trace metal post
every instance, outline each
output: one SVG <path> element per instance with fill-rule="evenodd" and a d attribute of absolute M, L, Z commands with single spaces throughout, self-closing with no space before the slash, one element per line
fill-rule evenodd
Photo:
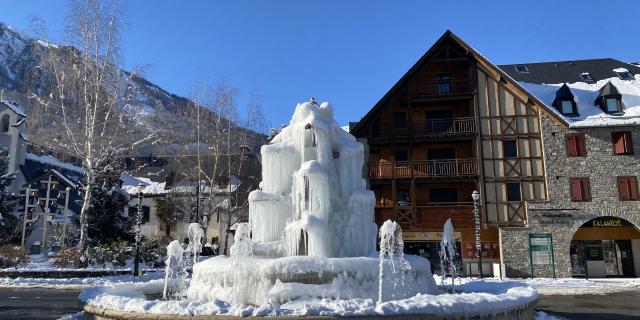
<path fill-rule="evenodd" d="M 49 175 L 47 181 L 41 181 L 41 183 L 46 184 L 47 190 L 45 199 L 39 199 L 44 201 L 44 210 L 43 217 L 44 215 L 43 228 L 43 237 L 41 245 L 41 253 L 46 254 L 47 239 L 47 235 L 48 219 L 50 211 L 49 204 L 51 200 L 56 200 L 50 198 L 50 194 L 52 186 L 54 187 L 58 183 L 52 180 L 52 175 Z"/>
<path fill-rule="evenodd" d="M 195 222 L 198 223 L 200 222 L 200 218 L 199 216 L 200 212 L 199 208 L 200 204 L 200 181 L 198 181 L 198 185 L 196 187 L 196 218 Z"/>
<path fill-rule="evenodd" d="M 142 216 L 143 212 L 142 207 L 144 184 L 140 183 L 138 186 L 138 199 L 139 201 L 137 207 L 136 227 L 135 232 L 135 245 L 134 266 L 133 275 L 138 277 L 139 273 L 139 262 L 140 254 L 139 250 L 141 239 L 141 224 Z"/>
<path fill-rule="evenodd" d="M 67 220 L 68 205 L 69 199 L 70 187 L 66 187 L 64 192 L 65 194 L 65 201 L 63 219 L 63 224 L 61 249 L 65 249 L 66 246 L 65 243 L 66 236 Z"/>
<path fill-rule="evenodd" d="M 477 191 L 473 191 L 472 195 L 473 201 L 473 213 L 475 221 L 475 235 L 476 253 L 478 260 L 478 265 L 479 273 L 480 277 L 483 277 L 482 262 L 482 255 L 481 253 L 482 249 L 480 235 L 480 219 L 478 206 L 480 197 L 479 193 Z"/>

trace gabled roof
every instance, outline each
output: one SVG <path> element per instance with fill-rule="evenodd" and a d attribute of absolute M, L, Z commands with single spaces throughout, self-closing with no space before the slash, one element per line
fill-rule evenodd
<path fill-rule="evenodd" d="M 535 63 L 528 63 L 501 65 L 497 66 L 516 80 L 529 83 L 546 84 L 585 82 L 585 80 L 579 76 L 583 73 L 588 73 L 593 78 L 593 82 L 618 76 L 613 69 L 625 68 L 632 74 L 640 74 L 640 66 L 609 58 L 597 59 L 566 61 L 562 61 Z M 518 72 L 515 68 L 521 66 L 526 66 L 528 72 Z"/>
<path fill-rule="evenodd" d="M 563 124 L 568 126 L 568 122 L 535 96 L 530 93 L 516 81 L 501 69 L 492 63 L 481 54 L 466 43 L 452 32 L 448 29 L 432 46 L 402 77 L 376 104 L 349 132 L 356 133 L 364 127 L 366 122 L 383 107 L 388 100 L 405 84 L 436 51 L 442 44 L 449 40 L 454 42 L 465 50 L 467 54 L 487 68 L 498 75 L 501 79 L 512 85 L 528 97 L 528 99 L 548 111 L 549 114 Z"/>
<path fill-rule="evenodd" d="M 599 91 L 599 96 L 618 95 L 616 96 L 620 95 L 620 93 L 615 85 L 610 81 L 608 81 Z"/>
<path fill-rule="evenodd" d="M 556 94 L 556 99 L 569 98 L 573 98 L 574 96 L 570 89 L 566 83 L 565 83 L 556 91 L 555 96 Z"/>
<path fill-rule="evenodd" d="M 10 109 L 20 116 L 25 117 L 27 116 L 25 112 L 19 107 L 17 105 L 15 102 L 3 99 L 1 100 L 0 101 L 0 105 L 4 105 L 6 107 Z"/>

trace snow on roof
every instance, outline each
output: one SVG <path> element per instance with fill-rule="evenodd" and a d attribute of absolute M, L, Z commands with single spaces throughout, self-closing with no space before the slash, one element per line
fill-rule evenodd
<path fill-rule="evenodd" d="M 618 77 L 614 77 L 600 80 L 595 83 L 575 82 L 577 83 L 566 83 L 573 95 L 577 106 L 578 116 L 565 116 L 553 107 L 556 91 L 564 84 L 536 84 L 523 82 L 519 82 L 525 89 L 547 105 L 550 110 L 566 120 L 571 127 L 592 127 L 617 126 L 640 125 L 640 74 L 636 74 L 634 80 L 622 80 Z M 594 103 L 599 94 L 599 90 L 609 82 L 612 83 L 622 95 L 623 114 L 619 115 L 613 115 L 605 113 L 600 107 Z"/>
<path fill-rule="evenodd" d="M 51 156 L 47 155 L 37 155 L 30 153 L 26 153 L 26 159 L 36 162 L 48 165 L 75 172 L 82 174 L 84 173 L 83 169 L 77 166 L 70 163 L 63 162 Z"/>
<path fill-rule="evenodd" d="M 25 117 L 27 116 L 25 112 L 19 107 L 17 105 L 15 102 L 3 99 L 4 100 L 0 100 L 0 103 L 2 103 L 4 104 L 16 113 L 21 116 Z"/>
<path fill-rule="evenodd" d="M 122 188 L 127 194 L 134 195 L 138 195 L 138 186 L 141 182 L 144 185 L 143 194 L 148 195 L 157 195 L 166 193 L 165 187 L 166 183 L 164 182 L 161 183 L 152 181 L 151 179 L 143 177 L 135 177 L 124 173 L 121 177 L 122 182 L 123 180 Z"/>
<path fill-rule="evenodd" d="M 54 169 L 51 169 L 51 173 L 52 172 L 62 180 L 74 189 L 77 188 L 77 185 L 66 177 L 65 175 Z"/>

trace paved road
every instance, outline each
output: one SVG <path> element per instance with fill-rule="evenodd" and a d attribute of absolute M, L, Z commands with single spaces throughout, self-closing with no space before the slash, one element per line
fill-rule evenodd
<path fill-rule="evenodd" d="M 78 296 L 80 290 L 29 289 L 0 288 L 0 319 L 4 320 L 47 319 L 57 319 L 65 315 L 77 313 L 80 309 L 78 302 Z"/>
<path fill-rule="evenodd" d="M 627 292 L 611 293 L 604 295 L 553 296 L 542 296 L 537 304 L 536 309 L 558 317 L 566 319 L 587 320 L 621 320 L 640 319 L 640 291 Z"/>

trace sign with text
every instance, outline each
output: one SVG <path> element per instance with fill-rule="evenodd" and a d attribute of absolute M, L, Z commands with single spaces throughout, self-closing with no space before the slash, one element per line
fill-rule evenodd
<path fill-rule="evenodd" d="M 533 277 L 534 269 L 534 265 L 544 266 L 549 265 L 553 267 L 554 278 L 555 276 L 555 271 L 553 249 L 553 241 L 551 233 L 529 233 L 529 249 L 531 265 L 532 275 Z"/>

